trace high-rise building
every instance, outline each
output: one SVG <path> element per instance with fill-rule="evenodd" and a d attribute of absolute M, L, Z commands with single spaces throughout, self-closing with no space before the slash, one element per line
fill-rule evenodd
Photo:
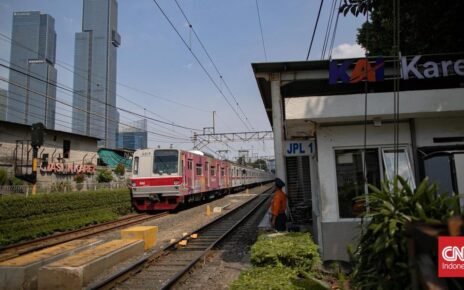
<path fill-rule="evenodd" d="M 6 113 L 7 95 L 7 91 L 3 89 L 0 89 L 0 120 L 6 121 Z"/>
<path fill-rule="evenodd" d="M 120 44 L 120 37 L 117 31 L 117 0 L 83 0 L 83 9 L 82 32 L 76 33 L 75 39 L 74 80 L 73 113 L 73 132 L 90 136 L 100 138 L 99 147 L 115 148 L 119 119 L 119 114 L 116 108 L 116 75 L 117 49 Z"/>
<path fill-rule="evenodd" d="M 54 18 L 46 14 L 42 14 L 38 11 L 31 11 L 29 12 L 14 12 L 13 17 L 12 39 L 9 78 L 9 88 L 8 97 L 6 103 L 6 117 L 7 121 L 26 124 L 31 124 L 39 122 L 43 123 L 48 129 L 54 129 L 55 125 L 56 93 L 56 89 L 57 71 L 54 66 L 55 62 L 56 48 L 56 34 L 54 24 Z"/>
<path fill-rule="evenodd" d="M 118 139 L 118 148 L 135 150 L 140 149 L 147 149 L 147 120 L 143 119 L 129 124 L 129 126 L 121 125 L 119 130 Z"/>

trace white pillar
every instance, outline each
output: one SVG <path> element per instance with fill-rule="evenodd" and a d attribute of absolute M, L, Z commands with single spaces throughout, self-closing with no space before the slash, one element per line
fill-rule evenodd
<path fill-rule="evenodd" d="M 285 150 L 284 145 L 284 128 L 283 111 L 281 91 L 280 73 L 271 73 L 271 88 L 272 110 L 273 129 L 274 135 L 274 146 L 275 156 L 276 176 L 286 182 L 286 173 L 284 151 Z"/>

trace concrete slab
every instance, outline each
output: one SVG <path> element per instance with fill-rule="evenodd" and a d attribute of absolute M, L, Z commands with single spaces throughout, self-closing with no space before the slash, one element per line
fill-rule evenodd
<path fill-rule="evenodd" d="M 72 289 L 80 289 L 88 284 L 99 274 L 108 268 L 127 259 L 144 253 L 144 242 L 141 240 L 114 240 L 77 254 L 55 262 L 41 268 L 38 275 L 38 289 L 59 289 L 63 290 Z"/>
<path fill-rule="evenodd" d="M 158 227 L 156 226 L 136 226 L 134 227 L 129 227 L 131 228 L 121 230 L 121 239 L 143 240 L 144 242 L 144 249 L 147 250 L 155 246 L 155 245 L 157 241 L 157 237 Z"/>
<path fill-rule="evenodd" d="M 79 240 L 75 240 L 47 248 L 17 257 L 0 263 L 0 290 L 23 289 L 37 289 L 37 276 L 40 267 L 71 255 L 75 253 L 89 248 L 90 247 L 98 245 L 102 241 L 95 239 L 81 239 Z"/>

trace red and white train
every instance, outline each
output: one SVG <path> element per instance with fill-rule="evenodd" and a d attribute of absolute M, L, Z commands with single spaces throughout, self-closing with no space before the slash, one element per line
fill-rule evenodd
<path fill-rule="evenodd" d="M 173 149 L 143 149 L 135 151 L 133 158 L 131 185 L 130 189 L 133 206 L 139 211 L 164 210 L 175 209 L 180 203 L 188 203 L 218 196 L 271 181 L 275 178 L 272 173 L 240 165 L 229 161 L 216 159 L 199 151 L 188 151 Z"/>

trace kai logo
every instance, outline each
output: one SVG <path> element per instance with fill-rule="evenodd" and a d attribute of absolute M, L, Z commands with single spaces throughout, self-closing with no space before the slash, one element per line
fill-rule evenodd
<path fill-rule="evenodd" d="M 329 76 L 329 84 L 336 84 L 340 81 L 343 83 L 357 83 L 366 80 L 369 82 L 383 81 L 384 77 L 384 62 L 382 58 L 378 58 L 374 61 L 370 61 L 366 58 L 356 60 L 346 60 L 340 63 L 335 60 L 330 61 Z M 351 72 L 351 76 L 349 73 L 349 70 L 353 65 L 354 63 L 354 67 Z"/>

